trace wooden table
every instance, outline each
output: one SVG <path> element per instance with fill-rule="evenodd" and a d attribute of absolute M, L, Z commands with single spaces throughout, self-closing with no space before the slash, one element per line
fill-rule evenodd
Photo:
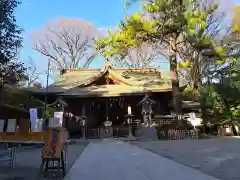
<path fill-rule="evenodd" d="M 45 142 L 43 141 L 28 141 L 12 140 L 0 140 L 0 143 L 4 143 L 5 145 L 12 147 L 10 148 L 10 152 L 9 156 L 11 156 L 6 160 L 0 160 L 0 162 L 10 161 L 10 163 L 12 166 L 12 168 L 15 168 L 16 166 L 16 157 L 17 147 L 20 145 L 40 145 L 44 146 Z M 64 145 L 64 149 L 63 147 L 64 153 L 64 162 L 66 165 L 66 154 L 69 141 L 66 141 Z"/>

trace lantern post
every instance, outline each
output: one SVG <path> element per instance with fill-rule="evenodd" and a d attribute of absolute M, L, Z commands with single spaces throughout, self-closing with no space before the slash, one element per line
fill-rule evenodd
<path fill-rule="evenodd" d="M 145 127 L 151 127 L 152 125 L 152 118 L 151 118 L 153 113 L 152 109 L 152 105 L 156 103 L 156 102 L 151 99 L 150 98 L 148 94 L 145 94 L 145 96 L 139 103 L 140 106 L 141 104 L 142 108 L 142 112 L 141 112 L 143 116 L 144 124 Z"/>
<path fill-rule="evenodd" d="M 128 111 L 126 116 L 125 114 L 126 121 L 127 120 L 129 132 L 128 135 L 129 138 L 132 138 L 133 137 L 132 126 L 133 120 L 133 116 L 130 104 L 128 107 Z"/>

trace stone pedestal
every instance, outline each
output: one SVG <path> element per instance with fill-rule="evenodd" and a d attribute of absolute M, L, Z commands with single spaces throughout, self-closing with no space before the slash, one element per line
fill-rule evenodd
<path fill-rule="evenodd" d="M 129 141 L 135 141 L 137 138 L 133 136 L 128 136 L 127 139 Z"/>
<path fill-rule="evenodd" d="M 140 127 L 138 131 L 139 139 L 145 141 L 158 140 L 157 132 L 156 128 L 152 127 Z"/>
<path fill-rule="evenodd" d="M 100 131 L 100 137 L 103 138 L 113 138 L 113 128 L 111 127 L 103 127 L 105 128 L 101 128 Z"/>
<path fill-rule="evenodd" d="M 81 134 L 82 132 L 81 140 L 86 140 L 86 130 L 85 126 L 81 126 Z"/>

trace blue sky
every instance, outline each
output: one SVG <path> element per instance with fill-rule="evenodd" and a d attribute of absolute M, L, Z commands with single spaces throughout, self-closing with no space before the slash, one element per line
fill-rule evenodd
<path fill-rule="evenodd" d="M 108 28 L 109 27 L 116 27 L 120 21 L 124 18 L 126 13 L 130 13 L 138 9 L 138 6 L 134 6 L 127 11 L 123 9 L 124 4 L 124 0 L 97 0 L 93 1 L 77 0 L 23 0 L 23 2 L 18 8 L 16 14 L 17 19 L 17 23 L 22 26 L 25 31 L 23 35 L 24 37 L 24 46 L 21 51 L 20 60 L 28 64 L 28 56 L 32 57 L 40 71 L 46 69 L 47 59 L 40 54 L 32 49 L 32 46 L 30 38 L 30 33 L 34 31 L 39 29 L 47 23 L 52 20 L 57 19 L 60 17 L 77 18 L 81 18 L 86 20 L 94 24 L 98 27 Z M 103 63 L 96 61 L 91 67 L 101 67 Z"/>
<path fill-rule="evenodd" d="M 40 72 L 41 71 L 45 70 L 47 62 L 45 58 L 41 55 L 33 50 L 29 36 L 29 33 L 40 28 L 50 21 L 56 19 L 60 17 L 77 18 L 81 18 L 89 21 L 99 27 L 105 28 L 118 26 L 119 22 L 128 14 L 139 9 L 139 6 L 136 5 L 132 7 L 126 12 L 123 8 L 124 4 L 123 0 L 64 0 L 22 0 L 23 3 L 19 6 L 16 12 L 17 22 L 19 25 L 23 27 L 25 31 L 23 35 L 24 39 L 24 46 L 21 51 L 20 60 L 26 63 L 28 62 L 28 56 L 31 56 L 34 60 Z M 101 67 L 102 63 L 100 62 L 96 62 L 91 67 Z M 234 4 L 240 4 L 240 0 L 233 0 Z M 228 2 L 231 0 L 222 0 Z M 167 63 L 163 63 L 163 65 Z"/>

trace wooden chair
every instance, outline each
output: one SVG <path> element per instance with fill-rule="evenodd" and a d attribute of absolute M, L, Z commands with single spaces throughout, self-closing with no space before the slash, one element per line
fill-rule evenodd
<path fill-rule="evenodd" d="M 53 128 L 49 131 L 51 132 L 45 145 L 43 151 L 42 158 L 42 162 L 40 167 L 40 171 L 39 175 L 44 174 L 44 177 L 48 171 L 51 169 L 53 173 L 52 176 L 55 176 L 56 171 L 54 171 L 52 170 L 57 170 L 57 173 L 60 174 L 62 170 L 62 176 L 64 177 L 66 173 L 65 171 L 64 154 L 63 149 L 64 143 L 63 139 L 64 137 L 64 133 L 62 133 L 61 129 L 57 128 Z M 52 165 L 50 168 L 50 161 Z M 56 167 L 55 165 L 56 163 Z"/>

